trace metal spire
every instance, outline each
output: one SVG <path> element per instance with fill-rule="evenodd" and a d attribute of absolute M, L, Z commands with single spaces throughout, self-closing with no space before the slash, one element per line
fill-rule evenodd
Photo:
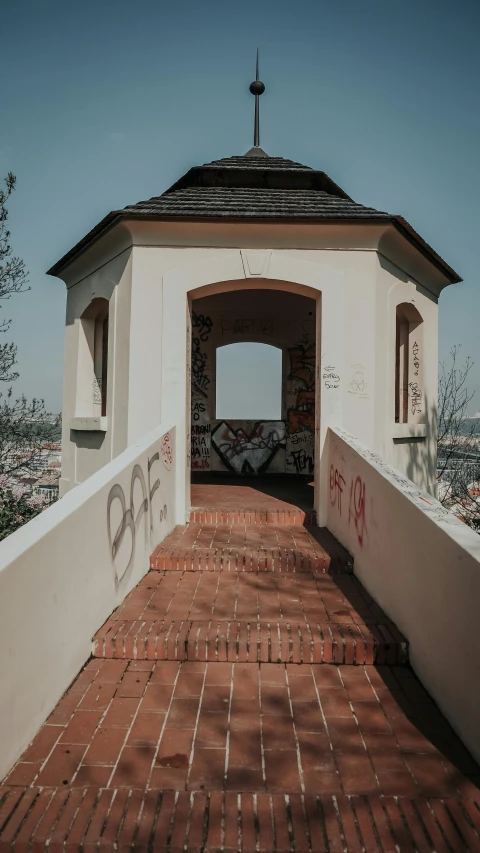
<path fill-rule="evenodd" d="M 257 47 L 256 58 L 256 80 L 250 84 L 250 91 L 255 97 L 255 107 L 254 130 L 254 148 L 260 148 L 260 132 L 259 109 L 259 97 L 265 90 L 265 85 L 259 80 L 259 51 Z"/>

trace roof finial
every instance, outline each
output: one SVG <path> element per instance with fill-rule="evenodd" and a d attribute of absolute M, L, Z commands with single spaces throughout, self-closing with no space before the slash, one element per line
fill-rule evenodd
<path fill-rule="evenodd" d="M 256 80 L 250 84 L 250 91 L 255 97 L 255 108 L 254 131 L 254 147 L 257 148 L 260 146 L 260 137 L 259 114 L 259 97 L 265 90 L 265 86 L 259 79 L 259 51 L 257 47 L 256 58 Z"/>

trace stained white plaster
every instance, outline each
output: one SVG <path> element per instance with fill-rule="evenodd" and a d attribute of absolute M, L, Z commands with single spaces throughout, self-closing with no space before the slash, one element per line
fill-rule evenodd
<path fill-rule="evenodd" d="M 177 425 L 178 466 L 183 466 L 184 494 L 180 487 L 176 497 L 185 517 L 189 507 L 190 371 L 187 329 L 191 300 L 204 295 L 239 290 L 271 288 L 306 294 L 317 300 L 317 445 L 316 466 L 320 466 L 326 431 L 329 425 L 345 427 L 427 489 L 434 491 L 437 346 L 437 312 L 436 295 L 445 283 L 438 271 L 422 257 L 412 267 L 413 246 L 391 235 L 388 226 L 281 225 L 270 224 L 126 222 L 119 231 L 119 255 L 109 260 L 115 248 L 112 230 L 64 274 L 69 285 L 68 314 L 73 327 L 93 292 L 109 294 L 111 319 L 109 370 L 108 428 L 105 437 L 68 432 L 69 418 L 75 417 L 78 334 L 67 328 L 64 410 L 64 448 L 62 491 L 81 481 L 161 420 L 168 419 Z M 428 405 L 427 435 L 398 436 L 394 421 L 395 337 L 395 305 L 405 301 L 414 303 L 424 318 L 423 369 L 424 395 Z M 325 523 L 325 514 L 317 470 L 315 499 L 320 523 Z M 421 275 L 421 285 L 401 267 L 403 246 L 404 267 Z M 131 234 L 132 249 L 124 249 L 127 231 Z M 101 264 L 101 241 L 105 240 L 106 261 Z M 384 256 L 390 245 L 395 261 Z M 99 267 L 92 272 L 94 256 Z M 375 249 L 382 242 L 382 255 Z"/>
<path fill-rule="evenodd" d="M 332 429 L 327 435 L 326 458 L 328 465 L 327 526 L 354 558 L 354 569 L 361 582 L 407 638 L 410 645 L 410 662 L 420 679 L 476 759 L 480 761 L 480 728 L 478 724 L 480 701 L 480 639 L 478 631 L 478 602 L 480 598 L 480 537 L 439 504 L 434 498 L 345 431 Z"/>
<path fill-rule="evenodd" d="M 0 600 L 3 604 L 0 627 L 0 779 L 4 776 L 28 744 L 90 655 L 93 635 L 148 570 L 151 553 L 178 521 L 175 514 L 175 430 L 159 426 L 57 502 L 0 543 Z M 133 522 L 127 516 L 125 530 L 122 535 L 122 518 L 127 509 L 132 510 Z"/>

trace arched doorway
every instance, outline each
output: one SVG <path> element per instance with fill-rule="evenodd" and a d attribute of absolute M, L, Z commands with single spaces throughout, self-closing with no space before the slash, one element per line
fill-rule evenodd
<path fill-rule="evenodd" d="M 284 289 L 261 288 L 260 283 L 258 289 L 245 288 L 200 295 L 190 301 L 191 331 L 190 375 L 191 379 L 190 414 L 192 483 L 243 483 L 265 488 L 269 494 L 280 493 L 283 499 L 291 497 L 305 509 L 313 507 L 317 403 L 316 382 L 317 340 L 316 299 Z"/>

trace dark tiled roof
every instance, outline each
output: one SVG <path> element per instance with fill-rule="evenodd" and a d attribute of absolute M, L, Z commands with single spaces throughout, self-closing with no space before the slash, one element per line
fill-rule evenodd
<path fill-rule="evenodd" d="M 285 170 L 298 170 L 312 172 L 312 168 L 286 158 L 278 157 L 271 157 L 267 155 L 261 156 L 251 156 L 247 155 L 235 156 L 220 159 L 204 165 L 204 167 L 224 168 L 233 169 L 241 169 L 250 168 L 276 170 L 276 169 Z"/>
<path fill-rule="evenodd" d="M 132 214 L 137 215 L 169 217 L 195 217 L 234 218 L 305 219 L 328 218 L 355 219 L 369 217 L 388 218 L 388 214 L 379 212 L 356 203 L 351 200 L 332 195 L 324 191 L 284 189 L 264 189 L 229 187 L 187 187 L 126 207 L 123 211 L 124 215 Z"/>
<path fill-rule="evenodd" d="M 122 219 L 249 221 L 306 222 L 355 222 L 372 223 L 389 221 L 435 265 L 451 282 L 460 281 L 459 277 L 403 219 L 356 203 L 325 173 L 284 158 L 270 157 L 260 149 L 252 149 L 247 155 L 230 157 L 192 168 L 163 194 L 110 213 L 75 246 L 49 270 L 49 274 L 56 275 L 90 244 Z"/>

